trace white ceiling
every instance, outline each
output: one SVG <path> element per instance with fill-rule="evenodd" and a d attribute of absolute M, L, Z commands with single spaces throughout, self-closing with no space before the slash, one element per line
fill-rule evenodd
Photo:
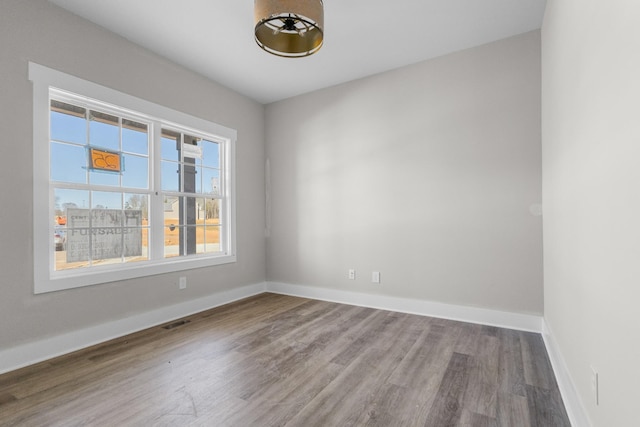
<path fill-rule="evenodd" d="M 253 0 L 48 0 L 53 3 L 102 26 L 142 46 L 213 80 L 262 103 L 268 103 L 490 42 L 540 28 L 542 22 L 546 0 L 324 0 L 325 16 L 325 43 L 317 54 L 304 58 L 283 58 L 270 55 L 259 48 L 253 38 Z"/>

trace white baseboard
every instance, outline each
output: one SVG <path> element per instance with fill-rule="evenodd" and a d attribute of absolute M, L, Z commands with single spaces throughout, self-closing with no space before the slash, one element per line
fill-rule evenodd
<path fill-rule="evenodd" d="M 544 340 L 565 406 L 572 426 L 577 427 L 591 427 L 591 424 L 573 383 L 552 333 L 542 317 L 538 316 L 498 311 L 486 309 L 454 305 L 427 301 L 353 292 L 316 287 L 270 282 L 266 282 L 266 290 L 270 292 L 360 306 L 448 319 L 540 333 Z"/>
<path fill-rule="evenodd" d="M 29 343 L 0 351 L 0 374 L 14 370 L 97 344 L 151 327 L 200 312 L 244 298 L 265 292 L 266 283 L 253 284 L 213 294 L 206 297 L 177 304 L 132 316 Z"/>
<path fill-rule="evenodd" d="M 151 327 L 264 292 L 269 292 L 373 308 L 442 318 L 533 332 L 542 333 L 568 414 L 573 427 L 587 427 L 591 426 L 581 401 L 574 387 L 563 359 L 551 332 L 540 316 L 506 312 L 481 308 L 461 306 L 436 302 L 307 286 L 270 282 L 241 287 L 221 292 L 199 299 L 181 303 L 122 319 L 90 327 L 29 343 L 0 351 L 0 374 L 43 361 Z"/>
<path fill-rule="evenodd" d="M 590 427 L 592 426 L 582 401 L 577 392 L 559 348 L 552 331 L 547 323 L 543 321 L 543 330 L 542 334 L 547 350 L 563 400 L 566 409 L 572 426 L 577 427 Z"/>
<path fill-rule="evenodd" d="M 542 317 L 540 316 L 499 311 L 481 308 L 454 305 L 429 301 L 362 293 L 317 287 L 287 284 L 274 282 L 266 282 L 266 290 L 269 292 L 309 298 L 386 310 L 448 319 L 540 333 L 542 332 Z"/>

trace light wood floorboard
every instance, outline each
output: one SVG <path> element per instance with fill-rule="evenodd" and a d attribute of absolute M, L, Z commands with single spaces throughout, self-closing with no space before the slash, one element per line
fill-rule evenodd
<path fill-rule="evenodd" d="M 0 426 L 368 426 L 561 427 L 570 426 L 542 339 L 538 334 L 266 293 L 134 334 L 0 376 Z"/>

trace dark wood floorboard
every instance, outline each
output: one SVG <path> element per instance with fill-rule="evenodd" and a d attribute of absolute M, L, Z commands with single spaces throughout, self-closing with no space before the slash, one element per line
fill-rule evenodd
<path fill-rule="evenodd" d="M 539 334 L 273 294 L 263 294 L 187 317 L 169 329 L 159 326 L 0 376 L 0 426 L 309 426 L 570 427 L 543 341 Z"/>

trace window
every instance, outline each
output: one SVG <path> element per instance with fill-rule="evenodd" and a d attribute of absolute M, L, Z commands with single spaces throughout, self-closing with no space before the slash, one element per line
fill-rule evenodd
<path fill-rule="evenodd" d="M 34 264 L 35 292 L 40 293 L 235 261 L 235 204 L 233 178 L 235 131 L 35 64 L 30 63 L 30 78 L 34 84 Z"/>

